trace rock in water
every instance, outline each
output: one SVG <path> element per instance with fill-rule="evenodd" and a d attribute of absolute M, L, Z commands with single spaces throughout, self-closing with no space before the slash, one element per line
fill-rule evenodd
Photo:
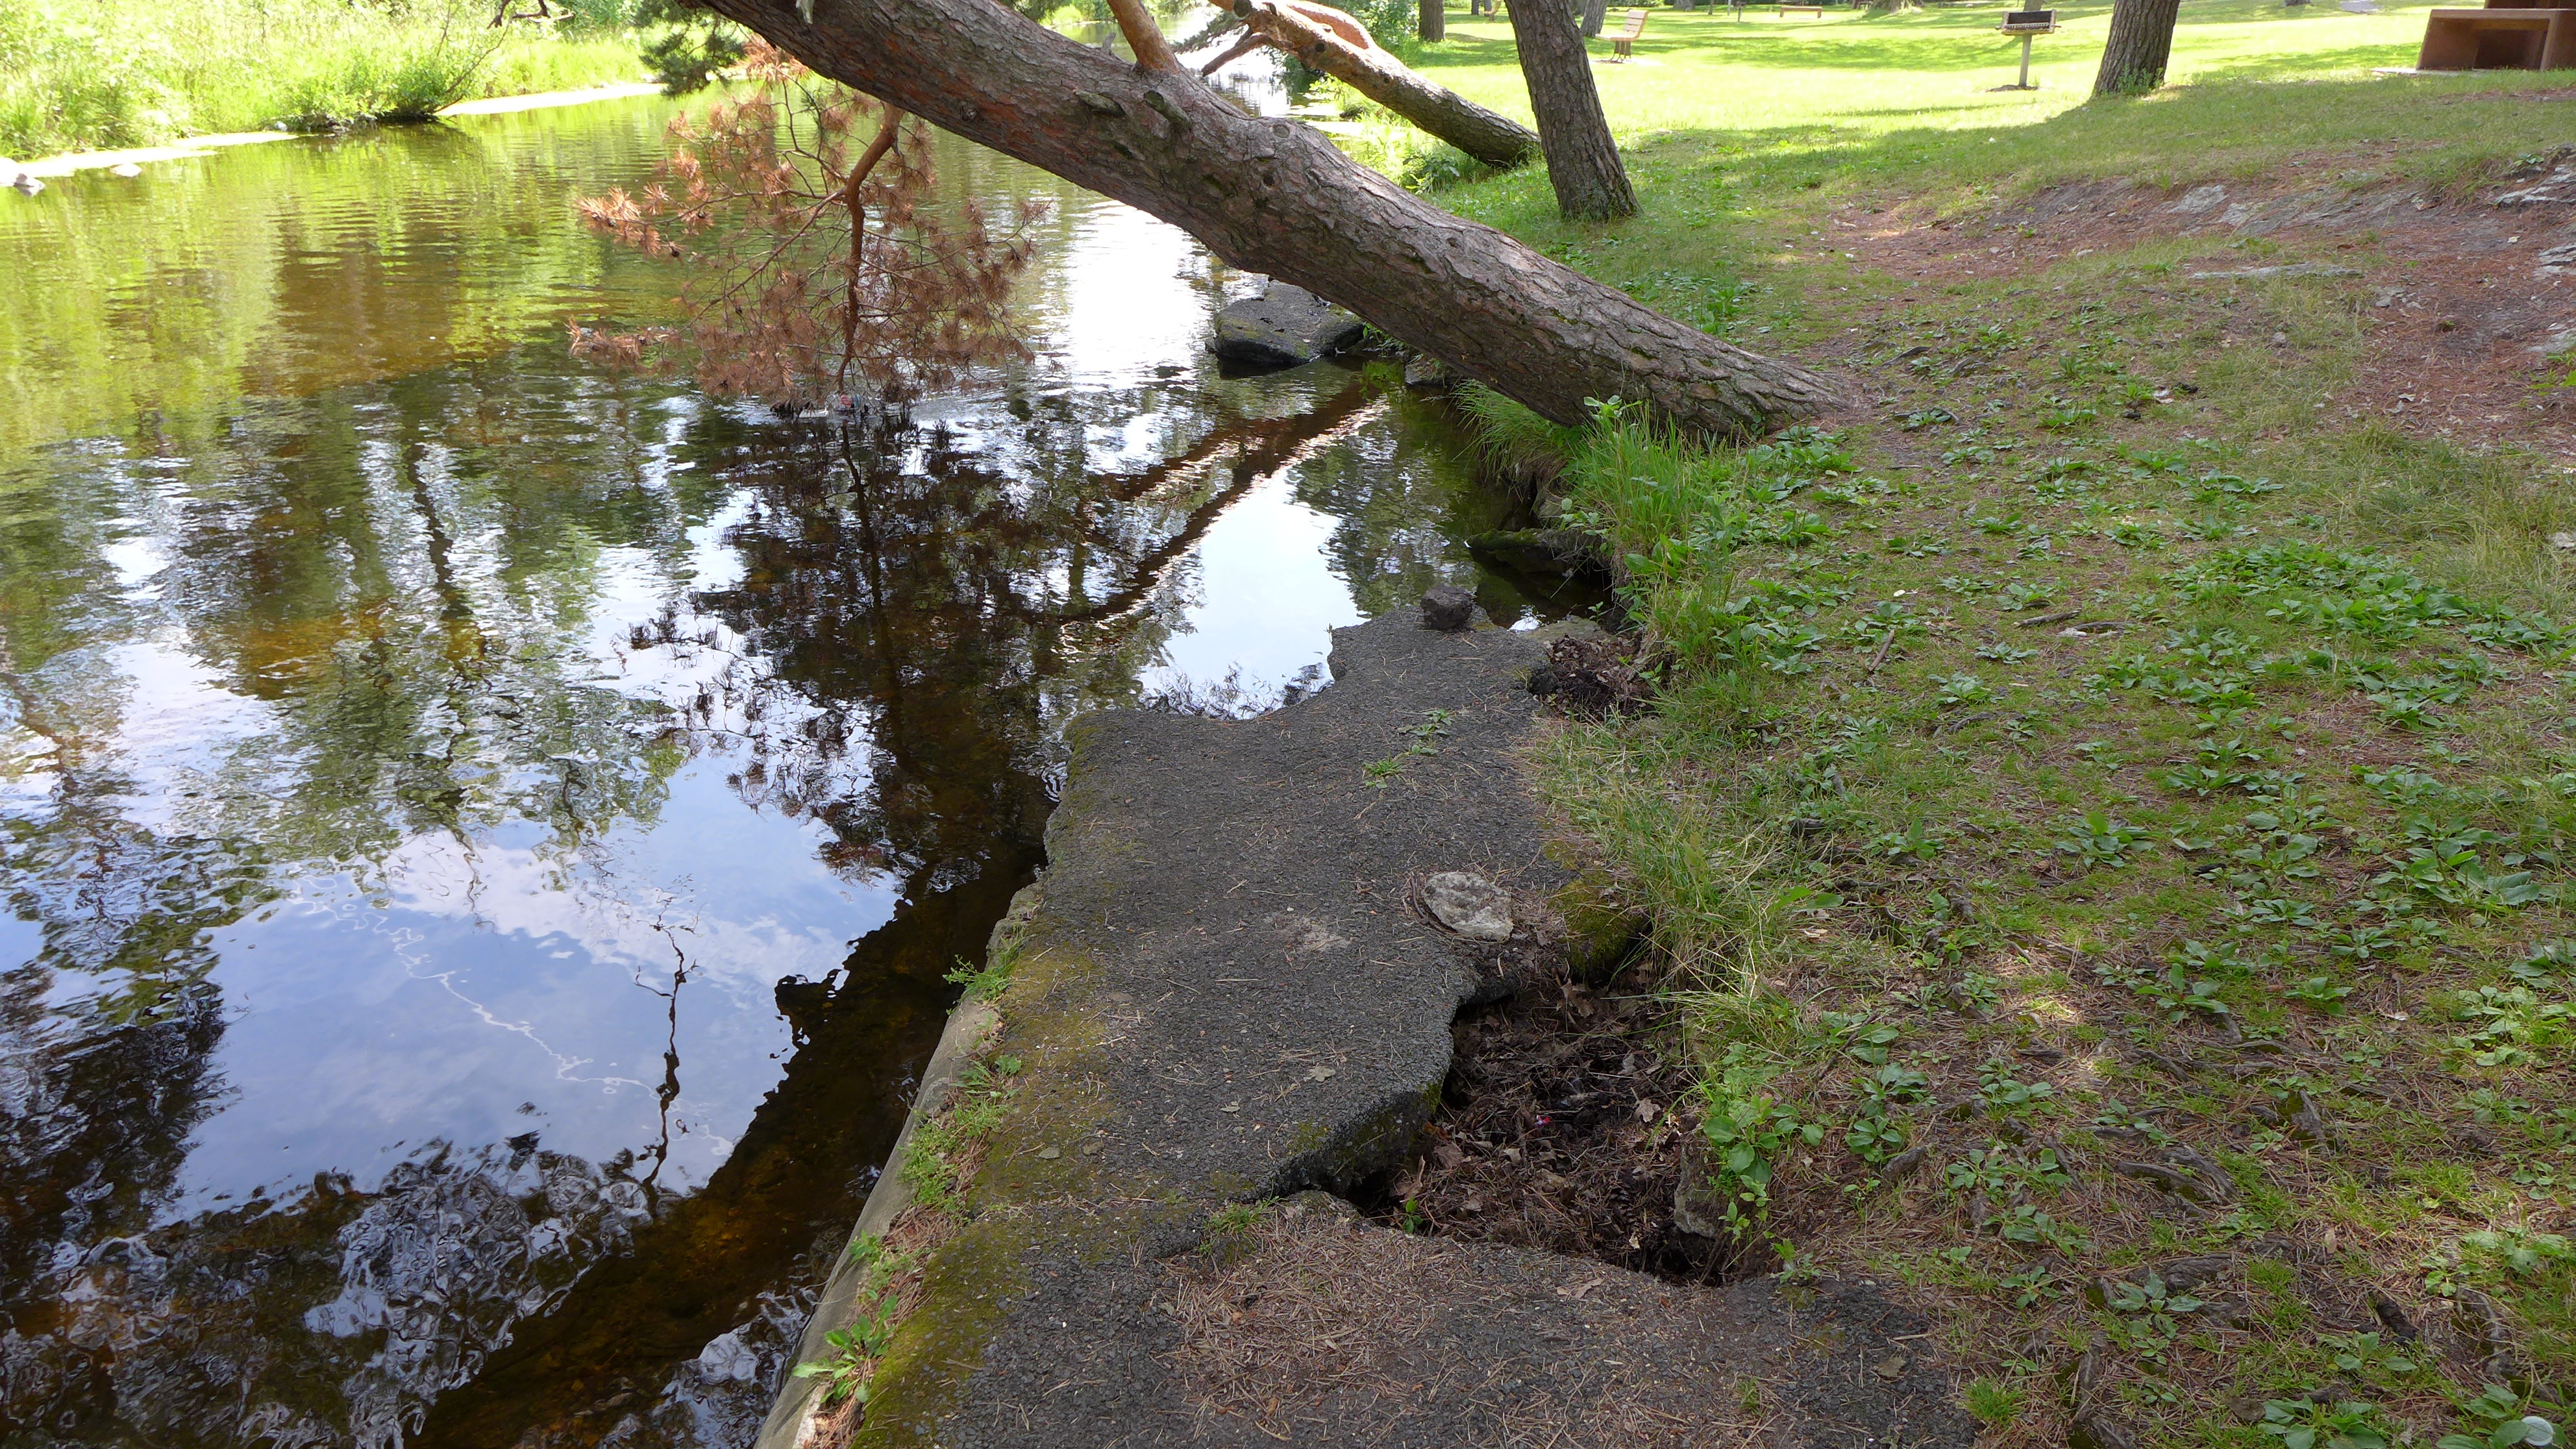
<path fill-rule="evenodd" d="M 1417 354 L 1407 361 L 1404 371 L 1404 381 L 1408 387 L 1438 390 L 1455 386 L 1458 380 L 1443 361 L 1428 354 Z"/>
<path fill-rule="evenodd" d="M 1251 366 L 1282 368 L 1306 363 L 1349 344 L 1361 334 L 1363 325 L 1356 316 L 1295 285 L 1271 282 L 1262 296 L 1229 303 L 1217 314 L 1212 349 L 1225 361 Z"/>
<path fill-rule="evenodd" d="M 110 174 L 120 178 L 130 179 L 141 175 L 141 167 L 133 162 L 119 164 L 110 168 Z"/>
<path fill-rule="evenodd" d="M 45 189 L 45 183 L 30 173 L 21 171 L 11 184 L 24 194 L 32 197 Z"/>
<path fill-rule="evenodd" d="M 1421 598 L 1423 622 L 1426 627 L 1446 632 L 1463 631 L 1471 624 L 1475 607 L 1473 596 L 1466 589 L 1453 585 L 1438 585 L 1427 591 Z"/>
<path fill-rule="evenodd" d="M 1421 892 L 1424 906 L 1440 924 L 1466 939 L 1491 942 L 1507 941 L 1513 932 L 1509 893 L 1481 876 L 1462 872 L 1441 872 L 1428 877 Z"/>
<path fill-rule="evenodd" d="M 1592 538 L 1570 529 L 1541 529 L 1496 530 L 1471 535 L 1464 541 L 1471 552 L 1525 573 L 1562 576 L 1586 572 L 1608 571 Z"/>

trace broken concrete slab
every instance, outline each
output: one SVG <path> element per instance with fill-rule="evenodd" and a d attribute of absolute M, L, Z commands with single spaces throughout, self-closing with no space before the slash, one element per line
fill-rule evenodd
<path fill-rule="evenodd" d="M 1301 288 L 1273 280 L 1261 295 L 1229 303 L 1217 313 L 1212 348 L 1222 360 L 1243 366 L 1276 369 L 1299 365 L 1335 352 L 1357 340 L 1365 328 L 1353 314 Z"/>
<path fill-rule="evenodd" d="M 1334 1213 L 1229 1207 L 1316 1191 L 1363 1197 L 1410 1158 L 1449 1070 L 1455 1014 L 1577 954 L 1582 934 L 1545 909 L 1576 890 L 1519 764 L 1544 707 L 1525 684 L 1559 631 L 1431 631 L 1404 610 L 1335 634 L 1332 689 L 1241 723 L 1131 710 L 1076 721 L 1063 799 L 1047 830 L 1049 866 L 1008 931 L 1015 965 L 989 1052 L 1017 1063 L 979 1162 L 922 1270 L 918 1299 L 879 1361 L 858 1442 L 1049 1446 L 1275 1443 L 1257 1422 L 1218 1402 L 1238 1379 L 1194 1308 L 1227 1274 L 1338 1275 L 1375 1295 L 1344 1320 L 1405 1365 L 1403 1394 L 1329 1374 L 1296 1381 L 1300 1442 L 1444 1445 L 1502 1442 L 1493 1396 L 1452 1390 L 1514 1380 L 1566 1418 L 1562 1444 L 1635 1443 L 1622 1410 L 1684 1383 L 1670 1442 L 1704 1442 L 1735 1400 L 1712 1390 L 1751 1375 L 1781 1384 L 1775 1442 L 1845 1442 L 1849 1423 L 1901 1422 L 1904 1441 L 1966 1447 L 1974 1436 L 1944 1375 L 1918 1363 L 1892 1379 L 1860 1368 L 1890 1355 L 1889 1305 L 1874 1296 L 1809 1301 L 1761 1282 L 1721 1290 L 1669 1283 L 1593 1262 L 1418 1238 Z M 1516 928 L 1500 943 L 1443 931 L 1416 902 L 1430 876 L 1470 872 L 1509 894 Z M 1407 754 L 1416 726 L 1444 721 L 1436 753 Z M 811 1414 L 762 1439 L 762 1449 L 795 1449 Z"/>

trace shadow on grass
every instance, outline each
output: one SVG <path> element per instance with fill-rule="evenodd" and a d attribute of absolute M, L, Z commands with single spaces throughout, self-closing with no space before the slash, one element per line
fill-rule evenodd
<path fill-rule="evenodd" d="M 2000 9 L 1932 11 L 1809 22 L 1743 21 L 1665 11 L 1654 13 L 1633 52 L 1648 61 L 1688 58 L 1707 64 L 1834 72 L 1946 74 L 1988 68 L 2014 42 L 1996 32 Z M 2231 56 L 2189 74 L 2195 79 L 2288 79 L 2409 63 L 2414 43 L 2393 41 L 2319 49 L 2304 31 L 2276 37 L 2287 47 L 2273 55 Z M 2197 30 L 2237 27 L 2328 26 L 2362 20 L 2330 8 L 2285 9 L 2273 0 L 2222 0 L 2192 7 L 2178 24 L 2178 43 Z M 1423 68 L 1506 63 L 1513 52 L 1509 29 L 1498 25 L 1487 35 L 1453 27 L 1450 40 L 1421 54 Z M 2093 23 L 2108 24 L 2109 4 L 2059 5 L 2060 24 L 2085 33 L 2040 41 L 2041 49 L 2099 46 Z M 2177 43 L 2178 62 L 2189 66 L 2190 45 Z M 1607 46 L 1601 45 L 1595 59 L 1607 63 Z"/>

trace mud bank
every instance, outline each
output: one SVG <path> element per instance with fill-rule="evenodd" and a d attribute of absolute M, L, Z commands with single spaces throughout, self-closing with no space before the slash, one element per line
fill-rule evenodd
<path fill-rule="evenodd" d="M 1097 715 L 1077 726 L 1064 796 L 1046 832 L 1050 865 L 996 934 L 995 959 L 1012 965 L 994 1022 L 970 1007 L 928 1075 L 920 1107 L 934 1113 L 963 1080 L 997 1119 L 958 1160 L 962 1179 L 929 1231 L 901 1152 L 863 1227 L 922 1245 L 898 1292 L 902 1320 L 874 1363 L 856 1442 L 959 1445 L 1350 1444 L 1970 1443 L 1972 1429 L 1908 1320 L 1860 1283 L 1785 1290 L 1766 1280 L 1702 1289 L 1551 1254 L 1418 1238 L 1359 1221 L 1346 1205 L 1408 1162 L 1450 1070 L 1457 1012 L 1568 964 L 1587 969 L 1625 948 L 1633 926 L 1585 876 L 1528 791 L 1518 750 L 1543 723 L 1526 685 L 1550 632 L 1433 632 L 1408 611 L 1336 633 L 1330 690 L 1240 724 L 1141 711 Z M 1480 942 L 1444 929 L 1421 904 L 1424 881 L 1441 872 L 1476 873 L 1511 893 L 1509 940 Z M 853 1416 L 823 1412 L 823 1379 L 792 1380 L 763 1432 L 762 1449 L 840 1442 Z M 837 1283 L 805 1344 L 819 1358 L 853 1297 Z"/>

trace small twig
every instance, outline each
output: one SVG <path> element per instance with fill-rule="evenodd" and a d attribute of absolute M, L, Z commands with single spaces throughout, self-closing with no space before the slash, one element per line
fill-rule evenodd
<path fill-rule="evenodd" d="M 1864 674 L 1865 679 L 1873 676 L 1886 661 L 1898 633 L 1898 629 L 1891 626 L 1885 639 Z"/>
<path fill-rule="evenodd" d="M 2028 628 L 2036 628 L 2069 621 L 2078 618 L 2083 611 L 2079 609 L 2071 609 L 2019 621 L 2019 627 Z"/>

